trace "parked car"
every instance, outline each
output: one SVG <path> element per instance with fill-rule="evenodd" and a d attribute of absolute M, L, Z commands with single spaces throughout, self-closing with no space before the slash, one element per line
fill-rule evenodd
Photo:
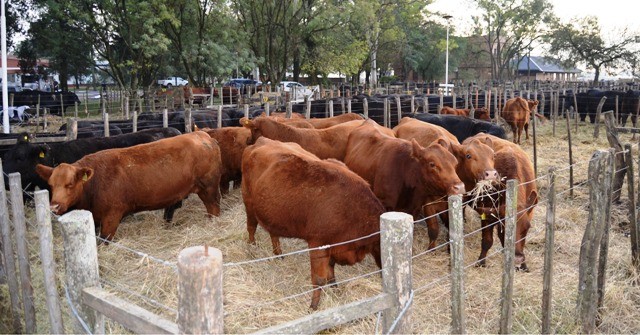
<path fill-rule="evenodd" d="M 302 84 L 298 82 L 292 81 L 282 81 L 279 85 L 284 92 L 288 92 L 293 100 L 304 99 L 304 97 L 308 97 L 314 94 L 314 90 L 306 87 Z"/>
<path fill-rule="evenodd" d="M 227 87 L 232 87 L 237 89 L 243 94 L 247 94 L 251 91 L 262 91 L 262 82 L 257 80 L 250 79 L 244 78 L 232 78 L 222 86 Z"/>
<path fill-rule="evenodd" d="M 157 81 L 157 84 L 162 86 L 165 87 L 170 88 L 173 86 L 183 86 L 188 85 L 188 80 L 184 79 L 180 77 L 168 77 L 165 79 L 161 79 Z"/>

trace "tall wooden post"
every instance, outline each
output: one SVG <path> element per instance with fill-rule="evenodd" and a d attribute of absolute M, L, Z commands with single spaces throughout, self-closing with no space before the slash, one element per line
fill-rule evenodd
<path fill-rule="evenodd" d="M 77 120 L 75 119 L 69 118 L 68 120 L 67 118 L 67 123 L 66 136 L 67 140 L 73 140 L 77 139 L 77 131 L 78 133 Z"/>
<path fill-rule="evenodd" d="M 549 189 L 547 195 L 548 203 L 546 217 L 545 246 L 544 260 L 543 283 L 542 312 L 542 334 L 549 334 L 553 333 L 551 327 L 552 305 L 552 291 L 553 269 L 553 258 L 555 247 L 554 241 L 555 231 L 556 201 L 556 194 L 555 181 L 556 177 L 555 172 L 555 168 L 549 168 Z"/>
<path fill-rule="evenodd" d="M 109 115 L 108 113 L 104 113 L 104 137 L 108 137 L 110 136 L 109 123 Z"/>
<path fill-rule="evenodd" d="M 380 227 L 382 256 L 382 279 L 384 292 L 393 295 L 396 305 L 382 312 L 382 325 L 384 333 L 395 333 L 400 334 L 412 332 L 411 321 L 412 287 L 412 266 L 413 217 L 409 214 L 397 212 L 387 212 L 380 215 Z"/>
<path fill-rule="evenodd" d="M 515 244 L 517 213 L 517 198 L 518 180 L 511 179 L 507 181 L 506 194 L 506 206 L 504 236 L 504 254 L 502 284 L 502 294 L 500 327 L 499 334 L 510 334 L 513 322 L 513 285 L 515 270 Z"/>
<path fill-rule="evenodd" d="M 218 129 L 222 128 L 222 105 L 219 105 L 217 111 L 217 127 Z"/>
<path fill-rule="evenodd" d="M 223 275 L 222 254 L 220 250 L 203 246 L 197 246 L 183 249 L 178 256 L 178 320 L 179 334 L 224 334 L 223 312 Z"/>
<path fill-rule="evenodd" d="M 450 216 L 450 230 L 449 232 L 451 244 L 450 256 L 451 260 L 451 291 L 452 297 L 451 301 L 452 317 L 451 333 L 456 334 L 462 334 L 466 333 L 466 322 L 464 306 L 464 242 L 462 198 L 458 195 L 454 196 L 450 196 L 448 200 Z"/>
<path fill-rule="evenodd" d="M 368 119 L 369 110 L 368 107 L 368 102 L 366 98 L 364 98 L 363 101 L 363 110 L 365 119 Z"/>
<path fill-rule="evenodd" d="M 61 216 L 57 219 L 61 224 L 64 243 L 65 275 L 66 287 L 74 310 L 82 320 L 86 322 L 88 329 L 74 316 L 72 320 L 75 333 L 104 333 L 104 317 L 89 307 L 83 304 L 81 299 L 82 289 L 90 287 L 100 287 L 95 231 L 92 213 L 85 210 L 75 210 Z"/>
<path fill-rule="evenodd" d="M 168 112 L 167 108 L 164 108 L 163 111 L 163 128 L 167 128 L 168 126 Z"/>
<path fill-rule="evenodd" d="M 630 225 L 630 232 L 632 263 L 636 270 L 636 272 L 640 272 L 640 263 L 638 246 L 640 243 L 639 237 L 640 229 L 638 225 L 637 209 L 636 204 L 635 179 L 632 149 L 631 144 L 625 144 L 625 161 L 627 164 L 627 179 L 629 203 L 629 208 L 628 213 Z"/>

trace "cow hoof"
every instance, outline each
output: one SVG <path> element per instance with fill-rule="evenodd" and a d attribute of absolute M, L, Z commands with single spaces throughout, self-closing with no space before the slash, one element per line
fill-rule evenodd
<path fill-rule="evenodd" d="M 527 263 L 522 263 L 520 266 L 516 266 L 515 269 L 517 271 L 521 271 L 525 273 L 529 273 L 530 272 L 526 264 Z"/>
<path fill-rule="evenodd" d="M 475 267 L 481 268 L 485 268 L 486 266 L 486 262 L 483 260 L 475 264 Z"/>
<path fill-rule="evenodd" d="M 334 277 L 333 279 L 329 280 L 328 285 L 330 288 L 334 289 L 338 288 L 338 283 L 337 285 L 336 281 Z"/>

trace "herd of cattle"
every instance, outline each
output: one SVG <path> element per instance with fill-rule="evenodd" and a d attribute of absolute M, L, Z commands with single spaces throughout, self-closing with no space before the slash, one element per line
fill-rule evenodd
<path fill-rule="evenodd" d="M 140 211 L 165 209 L 164 219 L 170 221 L 175 211 L 189 194 L 194 193 L 202 200 L 209 216 L 219 216 L 221 194 L 227 193 L 231 184 L 241 185 L 250 243 L 254 243 L 258 224 L 270 234 L 274 253 L 282 254 L 279 237 L 304 239 L 311 248 L 369 237 L 352 242 L 310 251 L 312 284 L 316 287 L 335 283 L 334 264 L 353 265 L 370 253 L 380 267 L 380 236 L 371 233 L 379 231 L 379 216 L 386 211 L 406 212 L 417 218 L 426 217 L 430 249 L 434 247 L 439 234 L 438 217 L 447 226 L 447 197 L 451 195 L 468 195 L 479 183 L 491 184 L 494 192 L 504 190 L 504 179 L 519 180 L 516 257 L 518 269 L 526 270 L 524 245 L 538 197 L 531 160 L 519 145 L 506 139 L 504 130 L 493 123 L 460 115 L 444 115 L 412 112 L 392 123 L 393 129 L 380 126 L 375 107 L 379 98 L 369 97 L 369 120 L 353 112 L 325 118 L 325 110 L 311 112 L 314 118 L 308 119 L 297 113 L 286 119 L 283 113 L 263 115 L 261 109 L 252 110 L 248 119 L 237 109 L 226 109 L 224 127 L 215 129 L 218 114 L 211 112 L 192 113 L 195 132 L 184 133 L 184 112 L 174 114 L 171 118 L 182 119 L 182 128 L 144 128 L 158 125 L 157 114 L 141 115 L 141 121 L 148 121 L 141 131 L 108 137 L 93 137 L 58 143 L 32 143 L 28 135 L 21 135 L 17 143 L 4 154 L 2 162 L 6 180 L 8 173 L 20 172 L 24 191 L 33 191 L 36 187 L 51 190 L 51 212 L 62 214 L 75 208 L 92 211 L 99 235 L 107 241 L 112 241 L 122 217 Z M 493 226 L 497 227 L 499 237 L 503 240 L 504 228 L 498 223 L 505 215 L 505 195 L 501 191 L 498 196 L 479 197 L 473 208 L 479 215 L 483 229 L 480 255 L 481 265 L 493 243 Z M 515 97 L 502 115 L 519 129 L 527 125 L 534 102 Z M 321 292 L 315 289 L 310 307 L 317 308 Z M 90 122 L 79 124 L 79 129 L 96 126 Z"/>

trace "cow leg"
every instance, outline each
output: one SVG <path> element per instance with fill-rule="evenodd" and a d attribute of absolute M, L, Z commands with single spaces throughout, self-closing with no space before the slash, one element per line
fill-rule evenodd
<path fill-rule="evenodd" d="M 274 235 L 270 233 L 271 240 L 273 249 L 273 253 L 276 255 L 280 255 L 282 254 L 282 250 L 279 238 L 279 236 L 275 235 Z"/>
<path fill-rule="evenodd" d="M 530 272 L 525 262 L 524 248 L 526 241 L 526 236 L 530 227 L 530 221 L 526 217 L 522 217 L 517 224 L 515 250 L 515 262 L 516 270 L 520 270 L 526 272 Z"/>
<path fill-rule="evenodd" d="M 221 179 L 220 184 L 220 192 L 222 196 L 227 195 L 229 192 L 230 185 L 230 181 L 227 179 Z"/>
<path fill-rule="evenodd" d="M 163 217 L 166 222 L 171 222 L 176 209 L 181 208 L 183 204 L 181 199 L 181 201 L 178 202 L 164 209 Z"/>
<path fill-rule="evenodd" d="M 529 139 L 528 129 L 529 123 L 525 123 L 524 125 L 524 129 L 526 137 L 526 141 L 530 140 Z"/>
<path fill-rule="evenodd" d="M 105 245 L 108 245 L 108 242 L 112 240 L 117 230 L 119 224 L 122 218 L 122 215 L 114 213 L 110 213 L 102 217 L 100 221 L 100 236 L 104 241 Z"/>
<path fill-rule="evenodd" d="M 484 267 L 486 264 L 486 259 L 488 251 L 493 245 L 493 228 L 494 224 L 488 220 L 481 220 L 482 233 L 481 252 L 477 264 L 476 262 L 476 267 Z"/>
<path fill-rule="evenodd" d="M 202 190 L 198 193 L 199 198 L 202 200 L 206 208 L 207 212 L 210 216 L 220 216 L 220 200 L 221 196 L 220 191 L 218 185 L 215 187 L 207 187 L 206 189 Z"/>
<path fill-rule="evenodd" d="M 333 272 L 330 260 L 331 260 L 328 249 L 324 249 L 320 250 L 316 250 L 310 251 L 311 271 L 312 284 L 314 288 L 310 308 L 316 310 L 319 303 L 321 294 L 320 287 L 327 285 L 329 279 L 332 272 Z"/>
<path fill-rule="evenodd" d="M 328 282 L 329 286 L 333 288 L 337 288 L 338 286 L 336 282 L 334 270 L 335 264 L 336 262 L 334 258 L 332 257 L 330 257 L 329 268 L 330 272 L 329 270 Z"/>
<path fill-rule="evenodd" d="M 247 225 L 247 229 L 249 237 L 249 243 L 254 245 L 256 244 L 255 237 L 255 233 L 257 229 L 258 223 L 257 217 L 255 215 L 252 209 L 250 209 L 250 206 L 245 206 L 246 208 Z"/>

